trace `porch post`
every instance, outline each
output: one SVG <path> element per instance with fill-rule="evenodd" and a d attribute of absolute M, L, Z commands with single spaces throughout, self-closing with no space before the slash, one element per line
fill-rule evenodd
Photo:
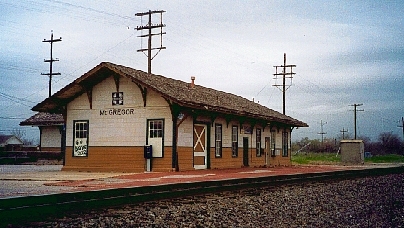
<path fill-rule="evenodd" d="M 176 115 L 176 111 L 172 113 L 173 126 L 172 130 L 173 134 L 172 145 L 172 170 L 179 171 L 178 163 L 177 146 L 178 130 L 177 121 L 178 115 Z"/>

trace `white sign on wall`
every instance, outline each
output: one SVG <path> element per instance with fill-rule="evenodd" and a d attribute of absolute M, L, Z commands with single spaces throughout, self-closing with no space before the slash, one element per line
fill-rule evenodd
<path fill-rule="evenodd" d="M 74 156 L 87 156 L 87 139 L 77 138 L 76 137 L 74 144 Z"/>

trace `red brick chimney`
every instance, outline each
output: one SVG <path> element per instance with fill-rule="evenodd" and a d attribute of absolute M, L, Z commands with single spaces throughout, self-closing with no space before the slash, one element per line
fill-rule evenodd
<path fill-rule="evenodd" d="M 191 82 L 190 87 L 193 88 L 194 88 L 195 85 L 194 80 L 195 82 L 195 76 L 191 76 Z"/>

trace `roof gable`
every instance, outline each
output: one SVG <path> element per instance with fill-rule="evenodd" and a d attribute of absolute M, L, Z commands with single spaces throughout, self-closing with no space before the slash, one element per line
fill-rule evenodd
<path fill-rule="evenodd" d="M 307 127 L 307 124 L 244 98 L 236 95 L 197 85 L 191 88 L 189 83 L 169 78 L 159 75 L 149 75 L 145 72 L 131 68 L 106 62 L 103 62 L 50 97 L 33 107 L 33 111 L 62 113 L 62 107 L 106 78 L 112 76 L 122 76 L 130 79 L 139 85 L 155 91 L 168 100 L 181 106 L 209 111 L 253 118 L 262 119 L 268 121 L 272 121 L 298 127 Z"/>
<path fill-rule="evenodd" d="M 63 125 L 64 123 L 64 119 L 62 114 L 53 114 L 45 112 L 40 112 L 21 122 L 20 123 L 21 126 L 50 126 Z"/>
<path fill-rule="evenodd" d="M 18 145 L 24 144 L 23 143 L 19 138 L 14 135 L 0 135 L 0 146 L 3 146 L 11 144 Z"/>

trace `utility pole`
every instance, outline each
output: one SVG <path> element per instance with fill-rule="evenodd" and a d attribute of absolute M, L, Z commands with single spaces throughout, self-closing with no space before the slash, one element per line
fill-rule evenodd
<path fill-rule="evenodd" d="M 297 74 L 293 72 L 293 67 L 296 67 L 296 65 L 286 65 L 286 53 L 284 53 L 284 61 L 283 65 L 278 66 L 274 66 L 276 70 L 276 73 L 272 75 L 274 75 L 274 79 L 276 80 L 278 79 L 278 76 L 282 76 L 282 85 L 277 84 L 277 81 L 275 83 L 273 86 L 274 86 L 281 90 L 283 94 L 283 114 L 285 114 L 285 102 L 286 98 L 285 94 L 287 89 L 292 85 L 292 79 L 294 74 Z M 286 78 L 290 79 L 290 84 L 288 85 L 286 85 Z M 282 73 L 278 73 L 278 67 L 282 69 Z M 290 67 L 290 70 L 291 71 L 287 72 L 287 68 L 289 69 Z M 282 87 L 282 89 L 279 88 Z"/>
<path fill-rule="evenodd" d="M 341 130 L 340 131 L 342 134 L 342 139 L 346 139 L 344 137 L 344 133 L 349 131 L 347 130 L 345 130 L 344 128 Z"/>
<path fill-rule="evenodd" d="M 322 119 L 320 125 L 321 123 L 321 132 L 317 133 L 320 134 L 321 134 L 322 140 L 322 145 L 323 147 L 324 134 L 328 134 L 327 133 L 323 131 L 323 126 L 328 123 L 326 122 L 323 123 Z"/>
<path fill-rule="evenodd" d="M 404 117 L 402 117 L 401 122 L 401 127 L 400 125 L 396 126 L 402 128 L 403 134 L 403 141 L 404 139 Z"/>
<path fill-rule="evenodd" d="M 61 36 L 59 39 L 53 39 L 53 29 L 51 32 L 51 39 L 49 40 L 44 39 L 42 42 L 45 42 L 50 43 L 51 46 L 50 51 L 50 59 L 46 60 L 43 61 L 45 62 L 49 62 L 50 64 L 50 68 L 49 73 L 41 73 L 41 75 L 48 75 L 49 77 L 49 96 L 50 98 L 52 91 L 51 93 L 51 88 L 52 76 L 55 75 L 62 75 L 59 73 L 53 73 L 53 69 L 52 68 L 53 62 L 58 61 L 60 60 L 58 59 L 53 59 L 53 44 L 54 42 L 58 42 L 62 41 L 62 40 Z"/>
<path fill-rule="evenodd" d="M 137 52 L 143 52 L 147 51 L 148 63 L 148 73 L 150 76 L 151 72 L 151 62 L 154 58 L 162 49 L 166 49 L 166 47 L 163 47 L 162 40 L 162 35 L 166 34 L 163 30 L 163 29 L 166 25 L 162 23 L 162 14 L 167 11 L 163 11 L 165 10 L 153 11 L 149 10 L 148 12 L 136 13 L 135 16 L 139 16 L 142 17 L 146 15 L 148 15 L 148 23 L 145 25 L 137 26 L 136 30 L 148 30 L 148 33 L 144 35 L 143 34 L 137 37 L 145 38 L 143 37 L 148 37 L 148 47 L 137 50 Z M 156 36 L 157 35 L 161 36 L 160 37 L 160 47 L 158 47 L 152 48 L 152 36 Z M 152 15 L 154 14 L 160 14 L 160 23 L 156 24 L 152 24 Z M 157 29 L 160 28 L 160 31 L 156 33 L 152 33 L 152 29 Z M 152 50 L 158 50 L 158 51 L 153 57 L 152 55 Z"/>
<path fill-rule="evenodd" d="M 362 106 L 364 104 L 354 104 L 349 106 L 353 106 L 354 108 L 353 112 L 354 110 L 354 138 L 356 141 L 357 137 L 357 112 L 360 111 L 365 111 L 362 109 L 358 110 L 357 108 L 358 106 Z"/>

